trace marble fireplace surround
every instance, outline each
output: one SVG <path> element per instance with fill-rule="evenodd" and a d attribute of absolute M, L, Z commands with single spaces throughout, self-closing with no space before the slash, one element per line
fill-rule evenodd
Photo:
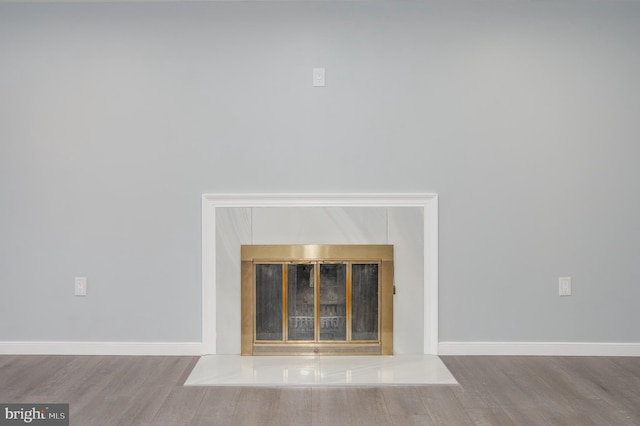
<path fill-rule="evenodd" d="M 203 354 L 240 354 L 240 244 L 394 244 L 396 295 L 394 299 L 394 353 L 399 355 L 424 354 L 437 354 L 438 330 L 438 233 L 438 200 L 436 194 L 203 194 L 202 199 L 202 227 L 203 321 L 202 328 Z"/>

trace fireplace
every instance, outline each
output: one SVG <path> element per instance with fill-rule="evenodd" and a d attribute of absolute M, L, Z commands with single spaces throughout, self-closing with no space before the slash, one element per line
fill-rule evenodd
<path fill-rule="evenodd" d="M 393 245 L 242 245 L 241 250 L 241 332 L 241 355 L 293 355 L 316 354 L 321 355 L 352 354 L 389 355 L 393 353 Z"/>

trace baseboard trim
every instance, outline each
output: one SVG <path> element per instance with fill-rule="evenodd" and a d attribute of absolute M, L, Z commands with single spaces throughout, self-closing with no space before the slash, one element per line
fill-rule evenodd
<path fill-rule="evenodd" d="M 469 342 L 440 342 L 438 355 L 489 355 L 554 356 L 640 356 L 640 343 L 611 343 L 589 342 Z"/>
<path fill-rule="evenodd" d="M 558 356 L 640 356 L 640 343 L 561 342 L 439 342 L 438 347 L 438 355 L 471 355 Z M 203 354 L 203 346 L 201 342 L 14 342 L 6 342 L 0 342 L 0 355 L 107 355 L 174 356 L 199 356 Z"/>
<path fill-rule="evenodd" d="M 117 355 L 163 356 L 199 356 L 203 354 L 201 342 L 8 342 L 0 342 L 0 354 L 5 355 Z"/>

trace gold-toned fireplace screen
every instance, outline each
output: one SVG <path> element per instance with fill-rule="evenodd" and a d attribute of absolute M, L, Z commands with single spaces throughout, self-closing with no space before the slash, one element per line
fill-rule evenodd
<path fill-rule="evenodd" d="M 387 355 L 393 354 L 393 245 L 244 245 L 241 249 L 242 279 L 242 323 L 241 354 L 246 355 L 356 354 Z"/>

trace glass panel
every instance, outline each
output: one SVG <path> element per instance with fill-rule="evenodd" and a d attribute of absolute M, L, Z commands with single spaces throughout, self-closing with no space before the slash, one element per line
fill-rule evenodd
<path fill-rule="evenodd" d="M 258 264 L 256 267 L 256 340 L 283 340 L 282 307 L 282 264 Z"/>
<path fill-rule="evenodd" d="M 352 267 L 352 340 L 378 340 L 378 264 L 354 264 Z"/>
<path fill-rule="evenodd" d="M 314 264 L 290 264 L 288 267 L 288 340 L 315 340 L 315 325 L 314 302 L 315 285 Z"/>
<path fill-rule="evenodd" d="M 346 264 L 320 264 L 320 340 L 346 340 Z"/>

